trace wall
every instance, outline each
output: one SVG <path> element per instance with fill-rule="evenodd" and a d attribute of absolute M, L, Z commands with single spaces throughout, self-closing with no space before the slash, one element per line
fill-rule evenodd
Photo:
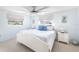
<path fill-rule="evenodd" d="M 45 15 L 39 17 L 41 17 L 40 20 L 43 16 L 43 18 L 47 18 L 48 20 L 52 20 L 52 24 L 53 22 L 55 24 L 55 28 L 56 30 L 60 30 L 62 27 L 63 24 L 63 27 L 67 32 L 69 32 L 70 37 L 69 35 L 70 39 L 70 40 L 74 40 L 79 41 L 79 34 L 78 29 L 79 31 L 79 25 L 78 27 L 79 24 L 78 13 L 79 15 L 78 10 L 76 7 L 75 9 L 71 9 L 58 12 L 47 14 L 50 15 L 49 17 Z M 62 22 L 61 24 L 62 16 L 66 16 L 67 17 L 66 21 L 67 19 L 67 23 L 64 24 Z M 52 17 L 52 18 L 51 19 L 51 17 Z"/>
<path fill-rule="evenodd" d="M 10 25 L 12 26 L 8 25 L 8 20 L 6 16 L 6 11 L 5 10 L 3 11 L 0 10 L 0 42 L 10 39 L 11 39 L 16 36 L 16 33 L 21 30 L 26 29 L 30 27 L 30 18 L 29 20 L 30 16 L 26 15 L 24 15 L 24 21 L 22 26 L 14 26 Z"/>
<path fill-rule="evenodd" d="M 70 40 L 78 40 L 78 37 L 75 37 L 78 35 L 76 31 L 77 26 L 76 25 L 77 21 L 76 23 L 77 19 L 77 11 L 76 13 L 77 9 L 72 9 L 70 10 L 62 11 L 54 14 L 53 22 L 55 23 L 56 27 L 57 30 L 61 30 L 59 29 L 64 28 L 69 34 Z M 63 23 L 61 22 L 62 18 L 62 16 L 66 16 L 67 18 L 66 17 L 67 23 Z"/>
<path fill-rule="evenodd" d="M 8 30 L 8 26 L 5 13 L 4 11 L 0 10 L 0 41 L 7 39 L 6 38 L 6 31 Z"/>
<path fill-rule="evenodd" d="M 76 29 L 77 37 L 76 35 L 78 42 L 79 40 L 79 7 L 77 11 L 78 15 L 77 13 L 78 18 L 77 16 L 78 19 L 76 21 Z"/>

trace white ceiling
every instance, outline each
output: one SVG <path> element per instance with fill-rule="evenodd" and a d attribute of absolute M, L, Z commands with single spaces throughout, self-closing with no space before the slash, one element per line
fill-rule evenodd
<path fill-rule="evenodd" d="M 43 12 L 46 13 L 52 13 L 61 11 L 70 9 L 77 8 L 75 5 L 75 7 L 71 6 L 52 6 L 46 9 L 42 10 L 40 14 L 43 14 Z"/>
<path fill-rule="evenodd" d="M 60 11 L 69 9 L 76 8 L 78 7 L 74 6 L 49 6 L 49 7 L 45 9 L 40 11 L 38 14 L 40 15 L 48 13 Z M 5 6 L 0 8 L 4 8 L 5 10 L 12 11 L 19 13 L 29 14 L 30 12 L 28 11 L 32 9 L 32 7 L 30 6 Z M 45 7 L 43 6 L 37 6 L 36 9 L 39 9 Z"/>

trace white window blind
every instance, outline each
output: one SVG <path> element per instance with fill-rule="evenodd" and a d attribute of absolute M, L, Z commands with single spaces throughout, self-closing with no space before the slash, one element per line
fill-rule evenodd
<path fill-rule="evenodd" d="M 23 25 L 23 22 L 24 18 L 21 14 L 13 12 L 9 12 L 8 14 L 7 12 L 8 24 L 11 25 Z"/>

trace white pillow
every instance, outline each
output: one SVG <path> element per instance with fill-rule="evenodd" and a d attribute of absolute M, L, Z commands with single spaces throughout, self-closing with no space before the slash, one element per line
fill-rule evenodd
<path fill-rule="evenodd" d="M 54 26 L 50 25 L 49 26 L 48 24 L 47 29 L 50 31 L 54 30 Z"/>

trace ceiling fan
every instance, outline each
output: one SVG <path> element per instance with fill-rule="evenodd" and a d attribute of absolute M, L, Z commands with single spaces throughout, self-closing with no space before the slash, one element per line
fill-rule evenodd
<path fill-rule="evenodd" d="M 48 6 L 44 6 L 43 8 L 42 5 L 40 9 L 39 6 L 29 6 L 32 8 L 30 9 L 26 7 L 23 8 L 27 9 L 30 13 L 39 13 L 48 8 Z"/>

